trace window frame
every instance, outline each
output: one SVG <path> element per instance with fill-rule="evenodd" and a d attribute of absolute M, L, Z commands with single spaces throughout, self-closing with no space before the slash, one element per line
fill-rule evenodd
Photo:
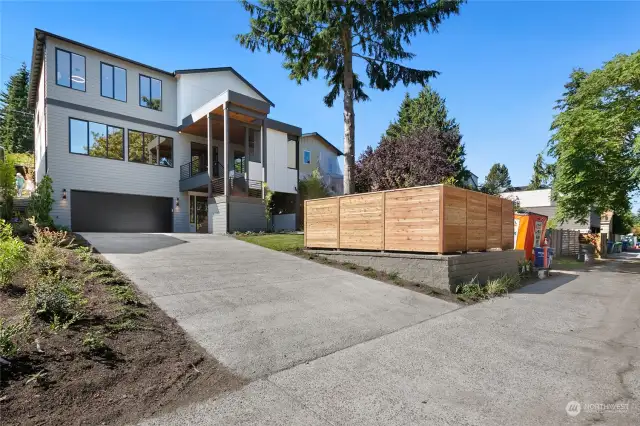
<path fill-rule="evenodd" d="M 311 165 L 311 151 L 309 150 L 304 150 L 303 153 L 303 164 Z M 305 156 L 308 152 L 309 156 L 309 162 L 306 161 Z"/>
<path fill-rule="evenodd" d="M 161 79 L 155 78 L 145 74 L 139 73 L 139 106 L 156 111 L 162 111 L 163 105 L 163 83 Z M 141 95 L 141 91 L 142 87 L 141 80 L 142 76 L 149 79 L 149 90 L 150 100 L 153 100 L 152 93 L 152 80 L 156 80 L 160 82 L 160 108 L 156 110 L 156 109 L 152 108 L 149 106 L 142 105 L 141 100 L 142 96 Z"/>
<path fill-rule="evenodd" d="M 174 137 L 164 136 L 158 133 L 146 132 L 138 130 L 132 129 L 127 129 L 127 161 L 136 164 L 141 164 L 148 165 L 165 168 L 174 168 L 175 163 L 174 156 L 175 152 L 174 145 L 175 139 Z M 154 135 L 160 137 L 167 138 L 172 140 L 171 149 L 171 166 L 167 166 L 159 164 L 160 157 L 158 154 L 158 164 L 153 164 L 145 162 L 131 161 L 130 158 L 130 149 L 129 136 L 130 132 L 136 132 L 142 134 L 143 153 L 144 153 L 145 141 L 145 135 Z M 144 154 L 143 159 L 144 161 Z"/>
<path fill-rule="evenodd" d="M 59 86 L 86 93 L 87 82 L 86 69 L 86 56 L 79 54 L 57 47 L 55 49 L 55 73 L 56 85 Z M 72 74 L 73 66 L 72 68 L 73 58 L 72 60 L 74 54 L 83 58 L 84 60 L 84 74 L 85 76 L 84 89 L 73 88 Z M 63 85 L 58 82 L 58 50 L 69 54 L 69 86 Z"/>
<path fill-rule="evenodd" d="M 127 69 L 107 63 L 107 62 L 100 61 L 100 95 L 103 97 L 121 102 L 127 103 L 128 94 L 127 88 L 128 84 L 127 80 L 128 76 L 127 73 Z M 117 68 L 125 72 L 125 100 L 117 99 L 115 96 L 115 69 Z M 102 80 L 103 74 L 103 64 L 112 68 L 111 73 L 112 89 L 113 97 L 103 95 L 102 90 L 103 78 Z"/>
<path fill-rule="evenodd" d="M 118 161 L 126 161 L 124 146 L 125 146 L 125 128 L 117 126 L 113 126 L 108 124 L 94 121 L 87 120 L 70 116 L 68 121 L 68 125 L 69 153 L 71 154 L 94 158 L 111 160 Z M 105 134 L 107 142 L 107 156 L 109 151 L 109 128 L 116 128 L 122 130 L 123 134 L 122 146 L 123 158 L 121 159 L 109 157 L 95 156 L 90 155 L 89 151 L 90 137 L 90 123 L 106 126 L 106 132 Z M 79 121 L 83 122 L 87 124 L 87 153 L 79 153 L 71 151 L 71 124 L 72 120 Z"/>

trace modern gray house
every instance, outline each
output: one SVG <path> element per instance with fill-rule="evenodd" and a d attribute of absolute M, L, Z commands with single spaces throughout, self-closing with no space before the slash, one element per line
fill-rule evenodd
<path fill-rule="evenodd" d="M 264 209 L 264 182 L 273 191 L 297 196 L 300 128 L 270 119 L 269 114 L 275 104 L 231 67 L 164 71 L 36 28 L 33 48 L 29 102 L 35 113 L 36 184 L 46 174 L 52 178 L 55 202 L 52 211 L 54 222 L 77 231 L 128 232 L 189 232 L 222 233 L 266 228 Z"/>

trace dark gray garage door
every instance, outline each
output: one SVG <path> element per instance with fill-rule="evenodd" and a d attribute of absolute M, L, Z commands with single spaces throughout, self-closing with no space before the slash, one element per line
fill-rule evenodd
<path fill-rule="evenodd" d="M 132 195 L 94 192 L 71 190 L 71 225 L 74 232 L 172 232 L 172 199 L 168 198 Z"/>

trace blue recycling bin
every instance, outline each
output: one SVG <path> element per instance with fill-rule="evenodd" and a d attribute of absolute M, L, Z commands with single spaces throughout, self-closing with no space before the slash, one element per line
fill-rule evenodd
<path fill-rule="evenodd" d="M 612 241 L 607 241 L 607 253 L 612 253 L 613 245 L 614 247 L 614 242 Z"/>
<path fill-rule="evenodd" d="M 627 251 L 629 247 L 629 241 L 625 240 L 623 241 L 622 242 L 622 251 Z"/>
<path fill-rule="evenodd" d="M 534 250 L 534 267 L 544 268 L 544 249 L 540 247 L 536 247 Z M 554 254 L 554 249 L 549 247 L 547 250 L 548 258 L 548 267 L 551 267 L 552 263 L 552 259 Z"/>

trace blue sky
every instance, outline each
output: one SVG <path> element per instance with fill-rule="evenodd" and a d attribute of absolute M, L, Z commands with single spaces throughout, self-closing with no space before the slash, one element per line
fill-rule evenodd
<path fill-rule="evenodd" d="M 462 7 L 461 14 L 444 22 L 438 34 L 424 34 L 415 38 L 409 50 L 418 55 L 409 65 L 419 68 L 439 70 L 442 74 L 431 83 L 446 98 L 450 113 L 460 123 L 467 152 L 467 166 L 482 180 L 494 162 L 508 165 L 514 186 L 528 184 L 535 155 L 544 149 L 548 140 L 554 102 L 562 93 L 564 84 L 573 67 L 596 68 L 617 53 L 630 53 L 640 48 L 640 34 L 637 30 L 640 2 L 560 2 L 472 1 Z M 340 100 L 334 108 L 324 106 L 322 99 L 328 90 L 323 80 L 306 82 L 298 86 L 281 66 L 282 59 L 278 54 L 251 53 L 238 45 L 233 36 L 248 29 L 248 16 L 235 1 L 215 2 L 9 3 L 0 1 L 0 77 L 3 85 L 22 61 L 30 62 L 34 26 L 42 29 L 167 70 L 231 65 L 276 104 L 271 117 L 302 127 L 305 132 L 317 131 L 337 146 L 342 147 L 343 122 Z M 360 153 L 367 145 L 375 145 L 396 113 L 406 90 L 415 95 L 419 88 L 401 86 L 387 92 L 369 91 L 371 101 L 356 105 L 356 152 Z"/>

